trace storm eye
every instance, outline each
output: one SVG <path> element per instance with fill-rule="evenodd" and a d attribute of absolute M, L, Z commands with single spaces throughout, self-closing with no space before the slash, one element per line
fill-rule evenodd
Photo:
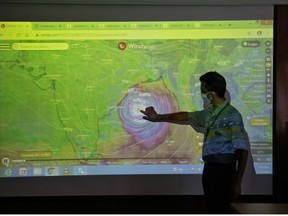
<path fill-rule="evenodd" d="M 119 105 L 119 109 L 118 114 L 124 128 L 124 129 L 136 139 L 139 145 L 149 148 L 154 146 L 160 144 L 165 141 L 166 137 L 169 132 L 169 124 L 165 123 L 152 123 L 148 121 L 143 119 L 143 114 L 139 111 L 144 109 L 149 106 L 153 106 L 158 113 L 165 113 L 176 112 L 177 102 L 173 96 L 173 94 L 168 93 L 166 88 L 164 92 L 164 90 L 158 89 L 153 89 L 153 91 L 138 86 L 129 91 L 124 97 Z"/>

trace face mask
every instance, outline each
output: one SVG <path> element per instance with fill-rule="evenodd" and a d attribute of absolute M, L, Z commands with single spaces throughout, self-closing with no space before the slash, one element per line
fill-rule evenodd
<path fill-rule="evenodd" d="M 210 100 L 207 95 L 209 93 L 203 94 L 205 93 L 201 93 L 201 96 L 203 100 Z"/>
<path fill-rule="evenodd" d="M 208 96 L 207 95 L 211 92 L 208 92 L 204 94 L 202 92 L 201 96 L 203 100 L 207 100 L 211 101 L 212 98 L 208 98 Z"/>
<path fill-rule="evenodd" d="M 208 98 L 207 94 L 209 93 L 210 92 L 203 94 L 202 92 L 201 96 L 203 100 L 203 107 L 204 109 L 208 109 L 212 108 L 211 99 L 213 98 Z"/>

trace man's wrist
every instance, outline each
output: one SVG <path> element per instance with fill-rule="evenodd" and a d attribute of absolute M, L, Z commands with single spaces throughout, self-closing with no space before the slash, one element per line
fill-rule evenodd
<path fill-rule="evenodd" d="M 156 121 L 158 122 L 165 121 L 165 114 L 157 114 Z"/>

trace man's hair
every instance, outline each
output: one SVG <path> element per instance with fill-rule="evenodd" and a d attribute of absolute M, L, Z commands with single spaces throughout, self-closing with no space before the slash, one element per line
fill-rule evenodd
<path fill-rule="evenodd" d="M 224 98 L 224 96 L 226 89 L 226 82 L 224 77 L 217 72 L 215 71 L 211 71 L 206 73 L 199 78 L 200 80 L 200 82 L 205 83 L 207 90 L 210 91 L 216 92 L 218 96 Z"/>

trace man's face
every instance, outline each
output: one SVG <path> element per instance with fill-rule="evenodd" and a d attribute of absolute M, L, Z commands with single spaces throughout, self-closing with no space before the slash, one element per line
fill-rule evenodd
<path fill-rule="evenodd" d="M 205 94 L 207 98 L 207 99 L 212 100 L 216 94 L 214 91 L 208 91 L 207 86 L 206 88 L 206 84 L 201 82 L 200 88 L 201 94 Z"/>
<path fill-rule="evenodd" d="M 208 91 L 206 85 L 206 84 L 201 82 L 200 88 L 202 99 L 203 97 L 203 108 L 206 109 L 211 108 L 212 104 L 211 103 L 212 96 L 209 94 L 212 93 Z"/>

